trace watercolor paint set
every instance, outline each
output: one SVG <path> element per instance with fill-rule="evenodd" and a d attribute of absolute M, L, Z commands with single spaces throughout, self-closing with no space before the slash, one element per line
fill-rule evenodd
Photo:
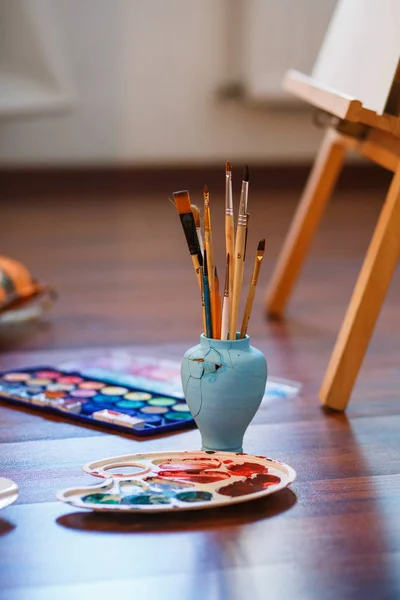
<path fill-rule="evenodd" d="M 213 508 L 249 501 L 272 494 L 290 485 L 296 478 L 296 472 L 288 465 L 265 457 L 226 452 L 183 451 L 185 452 L 159 452 L 135 454 L 104 459 L 84 465 L 83 469 L 86 473 L 102 478 L 101 483 L 84 487 L 62 490 L 57 495 L 58 499 L 75 507 L 98 511 L 151 513 Z"/>
<path fill-rule="evenodd" d="M 37 367 L 28 369 L 9 371 L 0 374 L 0 398 L 12 403 L 28 405 L 38 410 L 56 413 L 85 423 L 101 425 L 108 429 L 115 429 L 141 436 L 150 436 L 194 426 L 194 420 L 184 399 L 152 392 L 128 385 L 113 384 L 108 381 L 88 377 L 79 372 L 67 372 L 51 367 Z"/>

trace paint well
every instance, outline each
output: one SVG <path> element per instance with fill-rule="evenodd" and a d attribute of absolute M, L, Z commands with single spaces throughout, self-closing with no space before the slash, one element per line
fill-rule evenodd
<path fill-rule="evenodd" d="M 96 391 L 95 390 L 87 389 L 76 389 L 72 391 L 71 390 L 70 394 L 72 397 L 83 398 L 88 398 L 92 397 L 96 395 Z"/>
<path fill-rule="evenodd" d="M 136 400 L 145 401 L 150 400 L 153 396 L 149 393 L 143 392 L 130 392 L 126 394 L 125 393 L 124 398 L 127 400 Z"/>
<path fill-rule="evenodd" d="M 190 413 L 190 410 L 187 404 L 181 403 L 174 405 L 172 409 L 172 410 L 178 412 Z"/>
<path fill-rule="evenodd" d="M 101 389 L 101 393 L 108 396 L 112 395 L 116 396 L 120 396 L 125 394 L 128 392 L 128 388 L 124 387 L 116 386 L 106 386 Z"/>
<path fill-rule="evenodd" d="M 144 406 L 144 402 L 139 401 L 127 400 L 121 400 L 117 402 L 116 403 L 116 407 L 121 409 L 130 410 L 135 410 L 140 408 Z"/>
<path fill-rule="evenodd" d="M 266 473 L 262 473 L 242 481 L 237 481 L 222 487 L 217 490 L 219 494 L 231 497 L 237 497 L 262 491 L 267 488 L 280 483 L 281 479 L 277 476 Z"/>
<path fill-rule="evenodd" d="M 24 382 L 31 379 L 31 374 L 28 373 L 16 372 L 14 373 L 9 373 L 4 375 L 3 378 L 4 380 L 12 382 Z"/>
<path fill-rule="evenodd" d="M 140 412 L 147 414 L 163 414 L 167 412 L 169 410 L 165 407 L 159 406 L 146 406 L 140 410 L 142 411 Z"/>
<path fill-rule="evenodd" d="M 44 378 L 54 380 L 59 378 L 60 374 L 59 372 L 48 370 L 40 370 L 42 371 L 38 371 L 35 373 L 35 377 L 40 378 Z"/>
<path fill-rule="evenodd" d="M 58 380 L 59 383 L 72 384 L 74 384 L 75 385 L 80 383 L 83 382 L 83 378 L 78 376 L 60 376 Z"/>
<path fill-rule="evenodd" d="M 27 385 L 32 386 L 46 386 L 51 383 L 51 380 L 50 379 L 42 378 L 30 378 L 26 383 Z"/>
<path fill-rule="evenodd" d="M 121 499 L 119 495 L 113 494 L 96 493 L 92 494 L 86 495 L 81 498 L 83 502 L 87 503 L 100 504 L 120 504 Z"/>
<path fill-rule="evenodd" d="M 66 392 L 58 391 L 50 391 L 46 390 L 44 393 L 45 397 L 50 399 L 54 399 L 63 398 L 66 396 Z"/>
<path fill-rule="evenodd" d="M 212 497 L 212 493 L 206 491 L 202 491 L 191 491 L 181 492 L 176 495 L 176 499 L 177 499 L 183 502 L 191 503 L 211 501 Z"/>
<path fill-rule="evenodd" d="M 75 389 L 75 385 L 71 384 L 61 383 L 51 383 L 47 386 L 47 390 L 52 391 L 70 391 Z"/>
<path fill-rule="evenodd" d="M 104 383 L 95 381 L 82 381 L 84 382 L 80 383 L 78 387 L 81 389 L 99 390 L 104 387 Z"/>
<path fill-rule="evenodd" d="M 151 406 L 161 406 L 168 407 L 173 406 L 175 405 L 177 401 L 176 399 L 168 398 L 154 398 L 147 403 Z"/>
<path fill-rule="evenodd" d="M 169 421 L 173 421 L 172 422 L 188 420 L 192 418 L 192 415 L 188 412 L 178 412 L 176 411 L 172 412 L 172 411 L 167 413 L 163 416 Z"/>

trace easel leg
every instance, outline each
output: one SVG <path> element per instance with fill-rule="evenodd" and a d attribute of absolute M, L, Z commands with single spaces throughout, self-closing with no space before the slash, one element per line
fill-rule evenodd
<path fill-rule="evenodd" d="M 357 282 L 320 390 L 320 397 L 322 404 L 337 410 L 345 410 L 372 334 L 378 316 L 400 254 L 400 167 L 394 176 Z"/>
<path fill-rule="evenodd" d="M 267 313 L 271 316 L 281 317 L 283 313 L 290 294 L 299 274 L 302 264 L 322 216 L 325 207 L 340 173 L 346 150 L 346 146 L 341 135 L 330 128 L 326 133 L 297 210 L 288 233 L 267 293 L 266 302 Z"/>

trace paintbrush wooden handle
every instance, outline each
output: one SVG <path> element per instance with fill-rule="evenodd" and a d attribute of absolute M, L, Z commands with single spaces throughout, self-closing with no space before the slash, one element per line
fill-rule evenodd
<path fill-rule="evenodd" d="M 197 280 L 199 285 L 200 291 L 202 290 L 202 282 L 201 269 L 198 257 L 197 255 L 191 255 L 192 261 L 194 268 Z"/>
<path fill-rule="evenodd" d="M 256 287 L 255 285 L 250 285 L 249 291 L 246 303 L 243 319 L 240 332 L 240 338 L 244 338 L 247 332 L 249 322 L 252 310 L 253 303 L 255 295 Z"/>
<path fill-rule="evenodd" d="M 232 308 L 229 323 L 229 340 L 236 340 L 236 329 L 242 284 L 244 268 L 244 251 L 245 245 L 246 227 L 242 225 L 238 225 L 235 247 L 235 254 L 234 281 L 232 303 Z"/>
<path fill-rule="evenodd" d="M 229 324 L 229 297 L 224 296 L 223 301 L 222 315 L 221 334 L 221 339 L 223 340 L 227 340 L 228 338 Z"/>
<path fill-rule="evenodd" d="M 215 315 L 215 319 L 213 323 L 213 337 L 216 339 L 221 339 L 221 302 L 220 295 L 214 284 L 212 313 Z"/>
<path fill-rule="evenodd" d="M 212 337 L 214 337 L 214 326 L 215 316 L 213 308 L 214 306 L 213 298 L 214 286 L 214 272 L 213 253 L 211 232 L 207 229 L 205 232 L 205 244 L 207 264 L 209 285 L 211 302 L 211 325 Z"/>
<path fill-rule="evenodd" d="M 232 215 L 226 215 L 225 218 L 226 245 L 226 255 L 229 254 L 230 256 L 229 269 L 229 315 L 231 312 L 231 305 L 233 296 L 234 276 L 234 268 L 235 264 L 234 255 L 234 220 Z"/>

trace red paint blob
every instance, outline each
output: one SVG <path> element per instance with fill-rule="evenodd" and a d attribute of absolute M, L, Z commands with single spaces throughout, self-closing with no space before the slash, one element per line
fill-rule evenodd
<path fill-rule="evenodd" d="M 252 478 L 249 478 L 244 481 L 239 481 L 222 487 L 217 490 L 219 494 L 231 497 L 237 497 L 262 491 L 269 487 L 280 483 L 281 479 L 277 476 L 269 474 L 261 473 Z"/>
<path fill-rule="evenodd" d="M 245 462 L 241 464 L 235 464 L 227 467 L 229 471 L 232 475 L 249 477 L 254 474 L 259 473 L 267 473 L 268 469 L 263 465 L 256 463 L 249 462 Z"/>
<path fill-rule="evenodd" d="M 39 378 L 52 379 L 56 379 L 59 377 L 59 373 L 54 371 L 51 371 L 44 370 L 36 372 L 35 377 Z"/>
<path fill-rule="evenodd" d="M 158 465 L 159 469 L 174 470 L 189 470 L 193 470 L 216 469 L 221 466 L 221 461 L 217 459 L 192 458 L 186 459 L 182 459 L 178 462 L 171 458 L 166 460 L 161 464 Z"/>
<path fill-rule="evenodd" d="M 83 380 L 83 378 L 78 376 L 63 376 L 58 379 L 58 383 L 69 384 L 77 384 L 82 382 Z"/>
<path fill-rule="evenodd" d="M 160 477 L 170 479 L 185 480 L 197 483 L 210 483 L 225 480 L 230 478 L 229 474 L 224 472 L 208 470 L 204 470 L 199 468 L 185 468 L 185 470 L 163 470 L 156 473 Z"/>

